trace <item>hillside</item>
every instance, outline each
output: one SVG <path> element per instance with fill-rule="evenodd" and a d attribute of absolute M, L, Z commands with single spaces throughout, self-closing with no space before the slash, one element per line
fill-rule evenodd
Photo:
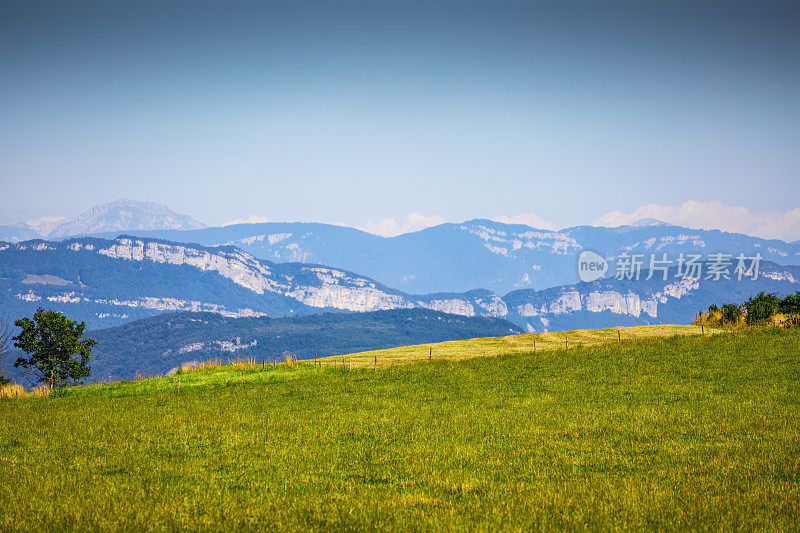
<path fill-rule="evenodd" d="M 678 336 L 697 336 L 721 333 L 722 330 L 689 325 L 657 325 L 649 326 L 620 327 L 603 329 L 587 329 L 531 334 L 521 334 L 448 341 L 415 345 L 408 345 L 385 349 L 361 351 L 345 355 L 348 363 L 357 366 L 372 366 L 376 363 L 382 367 L 398 364 L 432 360 L 434 353 L 437 360 L 456 361 L 478 357 L 535 353 L 572 348 L 574 349 L 602 345 L 612 345 L 637 340 Z M 320 364 L 329 365 L 338 357 L 329 357 L 322 360 Z"/>
<path fill-rule="evenodd" d="M 233 247 L 212 248 L 157 240 L 121 237 L 113 240 L 82 238 L 59 242 L 31 241 L 15 244 L 0 243 L 0 301 L 12 316 L 29 313 L 38 306 L 45 305 L 87 322 L 91 328 L 116 325 L 167 311 L 211 311 L 227 316 L 276 316 L 299 315 L 333 309 L 366 311 L 411 306 L 404 304 L 400 293 L 352 273 L 315 265 L 279 264 L 257 259 Z"/>
<path fill-rule="evenodd" d="M 390 238 L 380 237 L 352 228 L 316 223 L 281 223 L 242 224 L 189 231 L 133 231 L 128 233 L 143 237 L 202 244 L 206 246 L 233 245 L 259 258 L 277 262 L 298 262 L 317 263 L 356 272 L 407 293 L 460 293 L 480 287 L 501 295 L 516 290 L 540 290 L 577 283 L 577 259 L 582 250 L 592 250 L 610 259 L 623 252 L 668 254 L 673 259 L 680 253 L 700 253 L 761 254 L 764 259 L 780 265 L 800 265 L 800 246 L 774 239 L 765 239 L 714 230 L 701 230 L 669 225 L 606 227 L 580 226 L 553 231 L 517 224 L 506 224 L 478 218 L 460 224 L 445 224 Z M 119 233 L 112 232 L 101 236 L 114 239 Z"/>
<path fill-rule="evenodd" d="M 86 322 L 91 329 L 109 327 L 171 311 L 208 311 L 231 317 L 266 316 L 297 316 L 333 310 L 365 312 L 390 309 L 421 308 L 467 316 L 482 316 L 506 319 L 531 332 L 653 324 L 690 323 L 698 311 L 712 303 L 742 301 L 760 291 L 790 293 L 800 289 L 800 268 L 762 261 L 758 278 L 737 280 L 735 275 L 717 280 L 681 278 L 673 267 L 665 280 L 659 276 L 647 281 L 646 269 L 638 282 L 611 278 L 542 290 L 517 290 L 502 296 L 481 288 L 461 293 L 408 294 L 357 273 L 311 263 L 278 263 L 260 259 L 233 246 L 210 247 L 146 238 L 121 237 L 115 239 L 77 238 L 59 242 L 29 241 L 21 243 L 0 243 L 0 305 L 13 317 L 29 315 L 42 305 Z"/>
<path fill-rule="evenodd" d="M 213 368 L 158 379 L 72 389 L 57 397 L 0 401 L 0 416 L 6 428 L 0 435 L 0 530 L 188 529 L 417 530 L 533 530 L 544 529 L 795 530 L 800 522 L 800 441 L 795 430 L 800 422 L 800 330 L 764 330 L 723 335 L 632 340 L 610 345 L 391 366 L 385 369 L 266 366 Z"/>
<path fill-rule="evenodd" d="M 422 309 L 381 311 L 366 313 L 327 313 L 295 318 L 228 318 L 212 313 L 170 313 L 87 334 L 99 342 L 93 352 L 91 381 L 131 379 L 137 374 L 146 376 L 163 374 L 184 363 L 219 358 L 223 360 L 255 358 L 259 361 L 283 360 L 287 351 L 302 359 L 348 353 L 365 348 L 383 348 L 422 343 L 433 343 L 449 340 L 505 335 L 522 331 L 517 326 L 499 319 L 451 315 Z"/>

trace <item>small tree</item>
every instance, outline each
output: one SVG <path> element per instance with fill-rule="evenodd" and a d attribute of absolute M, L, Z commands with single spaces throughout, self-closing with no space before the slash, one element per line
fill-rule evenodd
<path fill-rule="evenodd" d="M 738 323 L 742 315 L 742 310 L 738 305 L 732 304 L 724 304 L 722 307 L 722 317 L 723 323 L 726 323 L 734 325 Z"/>
<path fill-rule="evenodd" d="M 780 301 L 775 293 L 766 293 L 762 291 L 742 304 L 747 313 L 746 320 L 747 324 L 757 324 L 765 322 L 772 318 L 777 312 Z"/>
<path fill-rule="evenodd" d="M 13 366 L 26 368 L 39 382 L 45 383 L 54 388 L 65 386 L 71 382 L 76 382 L 90 374 L 89 362 L 92 348 L 97 342 L 91 338 L 81 339 L 86 327 L 85 322 L 77 323 L 54 311 L 38 308 L 32 320 L 26 317 L 16 321 L 15 325 L 21 328 L 21 333 L 13 338 L 14 345 L 28 354 L 28 358 L 19 357 Z"/>

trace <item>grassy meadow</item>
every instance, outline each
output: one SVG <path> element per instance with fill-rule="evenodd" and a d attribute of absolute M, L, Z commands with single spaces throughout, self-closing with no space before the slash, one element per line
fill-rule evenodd
<path fill-rule="evenodd" d="M 570 338 L 570 348 L 526 349 L 524 339 L 481 341 L 498 344 L 487 357 L 459 357 L 456 348 L 434 345 L 434 358 L 370 368 L 371 354 L 353 356 L 353 370 L 329 366 L 212 366 L 170 377 L 76 388 L 48 396 L 0 400 L 0 530 L 156 530 L 177 529 L 428 530 L 633 529 L 796 530 L 800 525 L 800 331 L 771 329 L 702 337 L 684 336 L 629 338 L 604 344 Z M 616 330 L 607 330 L 605 341 L 616 340 Z M 556 344 L 565 334 L 553 334 Z"/>
<path fill-rule="evenodd" d="M 384 367 L 396 364 L 428 360 L 433 358 L 454 361 L 476 357 L 533 353 L 540 351 L 593 346 L 631 340 L 660 337 L 697 335 L 719 333 L 723 329 L 688 325 L 652 325 L 599 329 L 586 329 L 571 331 L 502 336 L 450 341 L 433 344 L 425 344 L 362 352 L 345 356 L 345 364 L 360 366 L 373 366 Z M 340 356 L 321 359 L 323 364 L 330 364 L 343 358 Z"/>

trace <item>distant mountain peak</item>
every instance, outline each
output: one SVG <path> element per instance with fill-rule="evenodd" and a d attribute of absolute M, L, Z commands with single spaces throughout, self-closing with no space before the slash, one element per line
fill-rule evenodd
<path fill-rule="evenodd" d="M 630 224 L 633 227 L 643 227 L 664 226 L 668 226 L 672 225 L 665 222 L 657 219 L 651 218 L 641 218 Z"/>
<path fill-rule="evenodd" d="M 178 214 L 163 204 L 126 199 L 119 199 L 112 202 L 93 207 L 75 218 L 62 223 L 55 227 L 47 236 L 51 239 L 57 239 L 80 235 L 89 235 L 98 233 L 134 230 L 144 231 L 155 230 L 190 230 L 204 228 L 205 225 L 187 215 Z"/>

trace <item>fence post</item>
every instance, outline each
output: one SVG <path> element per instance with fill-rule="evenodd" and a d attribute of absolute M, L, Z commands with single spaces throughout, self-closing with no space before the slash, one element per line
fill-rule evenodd
<path fill-rule="evenodd" d="M 534 338 L 533 343 L 533 352 L 536 353 L 536 341 Z"/>
<path fill-rule="evenodd" d="M 181 382 L 181 378 L 179 375 L 178 380 L 177 389 L 179 393 L 180 391 Z"/>
<path fill-rule="evenodd" d="M 374 358 L 374 371 L 378 370 L 377 369 L 377 355 L 375 355 Z"/>
<path fill-rule="evenodd" d="M 621 343 L 621 330 L 618 329 L 618 343 Z"/>
<path fill-rule="evenodd" d="M 565 337 L 565 343 L 566 349 L 569 349 L 569 344 L 568 337 Z"/>
<path fill-rule="evenodd" d="M 433 361 L 432 360 L 432 347 L 430 347 L 429 350 L 429 362 Z"/>

